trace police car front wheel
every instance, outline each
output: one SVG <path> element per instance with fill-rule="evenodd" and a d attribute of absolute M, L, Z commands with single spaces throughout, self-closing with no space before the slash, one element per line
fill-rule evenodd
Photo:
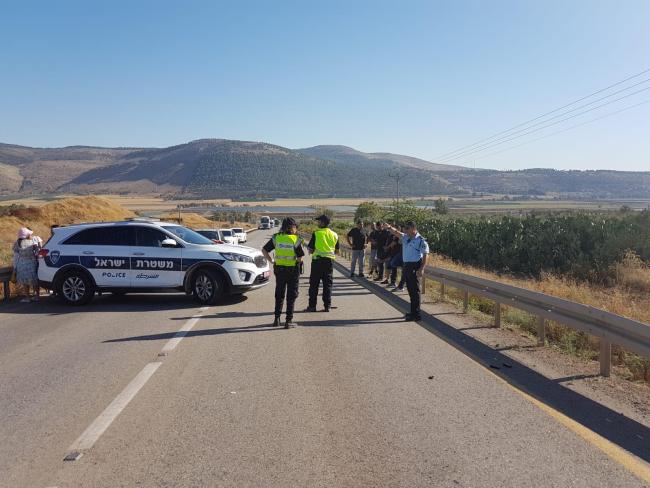
<path fill-rule="evenodd" d="M 87 275 L 82 272 L 73 270 L 68 272 L 58 280 L 58 285 L 56 291 L 59 298 L 65 303 L 71 305 L 83 305 L 89 303 L 92 299 L 95 292 L 94 285 Z"/>
<path fill-rule="evenodd" d="M 216 271 L 208 269 L 197 271 L 194 277 L 192 289 L 194 298 L 201 304 L 214 304 L 222 295 L 224 291 L 223 281 Z"/>

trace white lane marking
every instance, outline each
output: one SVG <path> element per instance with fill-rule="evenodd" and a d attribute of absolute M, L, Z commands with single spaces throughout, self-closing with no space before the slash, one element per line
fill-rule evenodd
<path fill-rule="evenodd" d="M 69 448 L 70 451 L 78 451 L 90 449 L 94 444 L 146 383 L 162 363 L 160 362 L 153 362 L 146 365 L 143 369 L 109 405 L 81 435 Z"/>
<path fill-rule="evenodd" d="M 199 315 L 195 315 L 187 322 L 181 327 L 174 337 L 170 339 L 162 349 L 161 354 L 165 355 L 174 349 L 186 335 L 194 326 L 198 321 L 202 317 Z"/>

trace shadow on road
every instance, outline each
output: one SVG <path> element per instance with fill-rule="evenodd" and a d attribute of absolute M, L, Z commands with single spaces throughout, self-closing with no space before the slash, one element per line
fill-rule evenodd
<path fill-rule="evenodd" d="M 96 296 L 90 304 L 82 306 L 70 306 L 62 303 L 54 296 L 43 297 L 39 302 L 23 303 L 13 301 L 0 307 L 0 314 L 48 315 L 53 316 L 76 313 L 117 312 L 143 312 L 188 309 L 195 309 L 199 306 L 191 297 L 182 293 L 164 294 L 140 294 L 116 295 L 105 293 L 100 296 Z M 248 298 L 244 295 L 234 295 L 225 297 L 218 302 L 216 306 L 223 306 L 240 304 Z"/>
<path fill-rule="evenodd" d="M 302 327 L 351 327 L 365 325 L 403 324 L 404 320 L 402 316 L 394 318 L 374 319 L 351 319 L 339 320 L 335 319 L 331 320 L 315 321 L 299 321 L 299 325 Z"/>
<path fill-rule="evenodd" d="M 446 342 L 513 386 L 551 407 L 645 461 L 650 462 L 650 428 L 564 386 L 557 380 L 550 379 L 455 328 L 441 321 L 434 316 L 423 311 L 423 319 L 419 325 Z M 363 284 L 382 299 L 399 310 L 406 311 L 410 302 L 377 285 L 367 282 Z M 334 265 L 340 272 L 347 273 L 346 268 L 338 262 Z"/>
<path fill-rule="evenodd" d="M 243 327 L 233 327 L 198 330 L 192 330 L 183 335 L 186 338 L 212 336 L 225 334 L 269 331 L 284 330 L 286 329 L 274 327 L 264 324 L 266 325 L 259 325 Z M 114 343 L 134 341 L 146 341 L 167 340 L 177 336 L 177 331 L 162 333 L 113 339 L 103 341 L 103 343 Z"/>
<path fill-rule="evenodd" d="M 234 311 L 232 312 L 222 312 L 210 315 L 201 315 L 200 318 L 203 319 L 211 319 L 237 318 L 253 317 L 264 316 L 272 316 L 274 315 L 273 311 L 265 312 L 238 312 Z M 173 317 L 169 320 L 188 320 L 193 318 L 196 316 L 184 316 L 182 317 Z"/>

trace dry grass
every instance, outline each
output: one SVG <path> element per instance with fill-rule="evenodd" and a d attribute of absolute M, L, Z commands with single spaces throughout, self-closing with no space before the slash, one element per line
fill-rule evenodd
<path fill-rule="evenodd" d="M 135 215 L 131 212 L 112 201 L 102 197 L 90 196 L 88 197 L 73 197 L 55 201 L 39 207 L 28 207 L 17 211 L 14 215 L 0 218 L 0 266 L 5 266 L 11 264 L 11 247 L 16 238 L 19 228 L 25 226 L 33 230 L 35 234 L 46 240 L 50 237 L 50 225 L 65 225 L 84 222 L 122 220 Z"/>
<path fill-rule="evenodd" d="M 632 251 L 628 251 L 624 256 L 622 260 L 614 266 L 614 271 L 617 283 L 632 292 L 636 292 L 644 294 L 650 293 L 650 266 L 646 263 L 636 254 Z"/>
<path fill-rule="evenodd" d="M 457 263 L 447 258 L 435 255 L 430 262 L 432 265 L 476 276 L 543 293 L 604 310 L 645 323 L 650 325 L 650 297 L 648 293 L 650 281 L 650 271 L 645 263 L 634 256 L 627 256 L 617 266 L 617 285 L 608 287 L 579 282 L 546 274 L 538 280 L 518 278 L 500 275 Z M 599 342 L 597 338 L 558 323 L 548 322 L 546 338 L 547 343 L 565 353 L 587 359 L 597 360 L 599 353 Z M 614 364 L 618 366 L 618 373 L 626 379 L 650 383 L 650 359 L 641 357 L 616 345 L 613 349 Z M 504 322 L 525 332 L 532 337 L 536 334 L 536 318 L 528 313 L 509 307 L 504 307 L 501 318 Z M 471 297 L 470 306 L 479 313 L 493 315 L 493 302 L 479 297 Z M 462 293 L 453 289 L 448 292 L 446 299 L 461 306 L 462 302 Z M 439 299 L 438 291 L 432 292 Z"/>
<path fill-rule="evenodd" d="M 540 280 L 515 278 L 511 276 L 499 275 L 473 267 L 456 263 L 449 259 L 436 254 L 430 262 L 433 266 L 438 266 L 449 269 L 535 291 L 602 309 L 623 316 L 650 324 L 650 298 L 646 292 L 628 286 L 623 282 L 618 286 L 608 287 L 595 285 L 555 276 L 545 273 Z M 645 279 L 650 278 L 650 274 L 644 274 Z"/>
<path fill-rule="evenodd" d="M 222 221 L 217 221 L 211 220 L 201 215 L 194 213 L 181 213 L 181 224 L 188 227 L 196 229 L 203 228 L 223 228 L 228 229 L 234 227 L 240 227 L 248 230 L 254 227 L 253 225 L 247 222 L 237 222 L 233 223 Z M 169 222 L 178 222 L 178 213 L 173 212 L 171 213 L 160 215 L 160 219 Z"/>
<path fill-rule="evenodd" d="M 216 222 L 212 221 L 205 217 L 195 213 L 181 213 L 181 224 L 191 228 L 212 227 L 216 225 Z M 167 213 L 169 214 L 164 214 L 159 217 L 162 221 L 174 222 L 178 223 L 178 213 Z"/>

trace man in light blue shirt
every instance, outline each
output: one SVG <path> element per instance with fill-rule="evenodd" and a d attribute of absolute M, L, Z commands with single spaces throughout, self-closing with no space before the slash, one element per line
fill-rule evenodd
<path fill-rule="evenodd" d="M 389 227 L 390 231 L 401 239 L 404 265 L 403 270 L 410 298 L 411 306 L 411 311 L 404 317 L 408 321 L 417 321 L 421 320 L 420 302 L 420 281 L 427 259 L 429 251 L 429 247 L 425 239 L 418 233 L 416 224 L 412 220 L 405 223 L 405 232 L 403 233 L 393 227 Z"/>

